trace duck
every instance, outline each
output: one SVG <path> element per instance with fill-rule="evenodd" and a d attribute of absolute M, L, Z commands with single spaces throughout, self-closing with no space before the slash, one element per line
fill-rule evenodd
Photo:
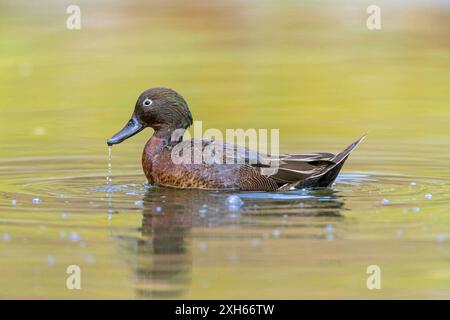
<path fill-rule="evenodd" d="M 255 151 L 242 146 L 206 138 L 183 139 L 184 133 L 193 123 L 193 117 L 185 99 L 173 89 L 162 87 L 156 87 L 144 91 L 139 95 L 131 118 L 124 127 L 107 141 L 108 146 L 119 144 L 149 127 L 153 129 L 153 134 L 145 145 L 142 156 L 142 165 L 144 173 L 149 183 L 161 187 L 185 189 L 224 190 L 241 191 L 263 191 L 267 192 L 309 188 L 328 188 L 333 184 L 349 155 L 364 139 L 365 135 L 337 154 L 325 152 L 298 154 L 287 154 L 271 155 Z M 196 158 L 195 154 L 203 154 L 207 151 L 214 155 L 214 162 L 204 157 Z M 180 159 L 193 159 L 198 161 L 180 161 Z"/>

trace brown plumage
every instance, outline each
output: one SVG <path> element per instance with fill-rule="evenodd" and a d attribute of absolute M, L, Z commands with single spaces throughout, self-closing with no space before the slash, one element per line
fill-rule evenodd
<path fill-rule="evenodd" d="M 142 163 L 145 175 L 151 184 L 168 187 L 219 190 L 238 190 L 267 191 L 288 190 L 294 188 L 327 187 L 333 183 L 349 154 L 364 138 L 364 136 L 336 155 L 328 153 L 294 154 L 286 154 L 276 157 L 255 152 L 243 147 L 206 139 L 182 141 L 183 131 L 192 124 L 192 117 L 185 100 L 175 91 L 165 88 L 154 88 L 144 92 L 139 96 L 132 118 L 125 127 L 108 141 L 109 145 L 117 144 L 132 136 L 147 127 L 153 127 L 155 132 L 145 146 L 142 159 Z M 194 161 L 199 154 L 203 155 L 208 152 L 212 154 L 211 158 Z"/>

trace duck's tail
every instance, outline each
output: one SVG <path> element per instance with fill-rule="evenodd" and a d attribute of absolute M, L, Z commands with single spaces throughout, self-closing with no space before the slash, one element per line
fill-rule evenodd
<path fill-rule="evenodd" d="M 330 165 L 326 166 L 320 171 L 306 178 L 306 179 L 284 185 L 278 189 L 280 190 L 288 190 L 294 188 L 301 188 L 324 187 L 329 187 L 335 180 L 349 155 L 364 139 L 367 135 L 363 135 L 362 137 L 350 145 L 341 152 L 329 159 Z"/>

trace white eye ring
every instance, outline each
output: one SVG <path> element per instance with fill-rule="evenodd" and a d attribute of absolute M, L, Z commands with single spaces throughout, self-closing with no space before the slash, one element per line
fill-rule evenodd
<path fill-rule="evenodd" d="M 143 101 L 143 105 L 147 107 L 151 105 L 152 105 L 153 101 L 151 99 L 147 98 Z"/>

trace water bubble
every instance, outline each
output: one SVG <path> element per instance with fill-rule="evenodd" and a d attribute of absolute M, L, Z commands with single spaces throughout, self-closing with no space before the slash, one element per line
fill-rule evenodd
<path fill-rule="evenodd" d="M 76 242 L 79 241 L 80 237 L 78 234 L 79 233 L 73 232 L 70 234 L 70 238 L 72 242 Z"/>
<path fill-rule="evenodd" d="M 200 217 L 205 217 L 206 215 L 207 210 L 203 208 L 199 210 L 199 213 Z"/>
<path fill-rule="evenodd" d="M 334 229 L 332 225 L 326 225 L 328 226 L 324 227 L 325 232 L 326 232 L 330 233 L 333 232 Z"/>
<path fill-rule="evenodd" d="M 411 181 L 410 186 L 416 186 L 417 185 L 416 182 L 412 182 Z"/>
<path fill-rule="evenodd" d="M 228 207 L 228 211 L 238 211 L 240 208 L 240 206 L 233 205 L 229 205 Z"/>
<path fill-rule="evenodd" d="M 66 212 L 62 212 L 61 215 L 61 219 L 66 220 L 68 218 L 68 214 Z"/>
<path fill-rule="evenodd" d="M 203 204 L 201 207 L 206 209 L 207 207 L 208 209 L 208 204 Z"/>
<path fill-rule="evenodd" d="M 426 194 L 424 195 L 425 199 L 432 199 L 432 194 Z"/>
<path fill-rule="evenodd" d="M 55 263 L 55 259 L 52 255 L 48 255 L 46 258 L 47 265 L 50 266 L 54 265 Z"/>
<path fill-rule="evenodd" d="M 419 207 L 413 207 L 412 210 L 413 212 L 417 213 L 421 211 L 421 208 Z"/>
<path fill-rule="evenodd" d="M 13 199 L 12 201 L 11 199 L 11 204 L 14 205 L 18 204 L 17 203 L 17 200 Z"/>
<path fill-rule="evenodd" d="M 3 241 L 8 242 L 11 240 L 11 236 L 7 233 L 4 233 L 3 236 Z"/>
<path fill-rule="evenodd" d="M 388 205 L 389 204 L 389 200 L 386 198 L 384 198 L 379 202 L 383 205 Z"/>
<path fill-rule="evenodd" d="M 230 206 L 235 206 L 239 207 L 243 205 L 244 203 L 240 197 L 236 195 L 229 195 L 226 200 L 226 204 Z"/>
<path fill-rule="evenodd" d="M 43 201 L 41 199 L 37 198 L 33 198 L 32 201 L 33 204 L 39 204 Z"/>
<path fill-rule="evenodd" d="M 134 202 L 134 205 L 137 207 L 142 207 L 144 203 L 143 200 L 138 200 Z"/>
<path fill-rule="evenodd" d="M 206 242 L 199 242 L 198 247 L 201 251 L 205 251 L 206 250 L 208 246 Z"/>
<path fill-rule="evenodd" d="M 231 211 L 238 211 L 240 208 L 244 203 L 240 197 L 236 195 L 231 195 L 226 198 L 226 203 L 228 206 L 228 210 Z"/>
<path fill-rule="evenodd" d="M 155 207 L 154 210 L 156 213 L 161 213 L 162 212 L 162 208 L 158 206 L 159 207 Z"/>
<path fill-rule="evenodd" d="M 272 232 L 272 236 L 276 238 L 279 238 L 281 234 L 280 230 L 278 229 L 274 229 Z"/>

